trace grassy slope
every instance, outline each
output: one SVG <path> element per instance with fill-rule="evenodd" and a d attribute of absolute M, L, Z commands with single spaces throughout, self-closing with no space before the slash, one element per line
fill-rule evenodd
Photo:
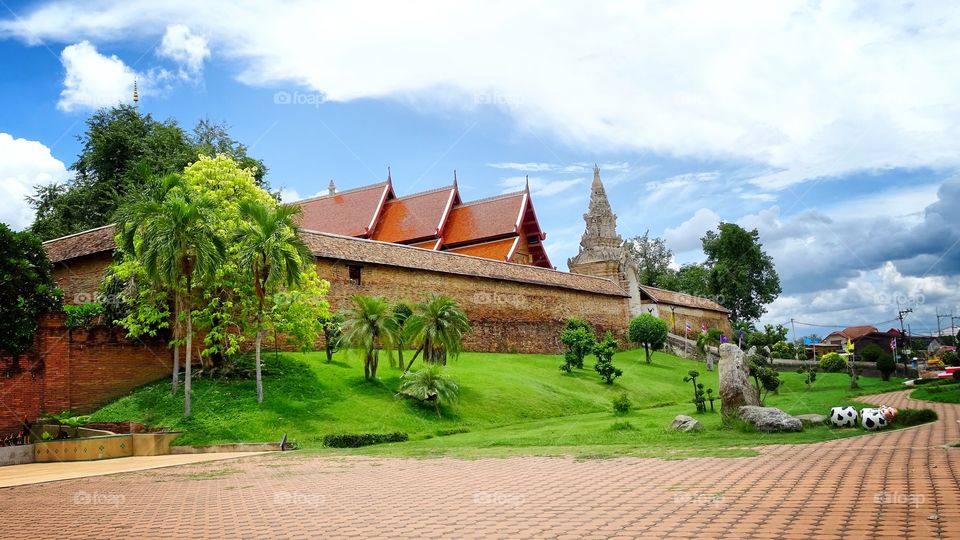
<path fill-rule="evenodd" d="M 819 427 L 795 434 L 764 435 L 720 428 L 718 414 L 695 415 L 708 429 L 698 434 L 665 433 L 664 427 L 678 414 L 693 414 L 691 385 L 681 380 L 691 368 L 700 369 L 705 386 L 717 389 L 716 373 L 706 373 L 703 365 L 657 352 L 652 365 L 644 364 L 642 351 L 626 351 L 615 356 L 615 364 L 624 369 L 624 376 L 611 386 L 600 382 L 589 357 L 585 369 L 566 376 L 558 370 L 559 356 L 466 353 L 448 369 L 462 388 L 460 403 L 446 409 L 443 418 L 437 418 L 433 411 L 393 396 L 399 382 L 399 372 L 382 360 L 380 382 L 364 383 L 359 361 L 342 354 L 331 364 L 324 363 L 322 353 L 282 355 L 279 363 L 269 354 L 264 403 L 258 407 L 252 381 L 197 380 L 194 384 L 193 418 L 182 421 L 182 396 L 170 396 L 168 383 L 151 384 L 93 413 L 95 421 L 134 420 L 186 431 L 176 444 L 277 440 L 285 433 L 305 447 L 319 448 L 323 435 L 338 432 L 409 432 L 411 442 L 363 449 L 363 453 L 486 455 L 529 453 L 680 455 L 743 455 L 735 448 L 770 443 L 815 441 L 858 434 L 863 432 Z M 813 389 L 808 392 L 798 374 L 786 373 L 780 394 L 768 396 L 767 403 L 795 414 L 811 412 L 827 413 L 830 406 L 853 404 L 846 374 L 821 374 Z M 626 390 L 636 409 L 622 418 L 611 413 L 611 398 Z M 886 382 L 863 377 L 861 395 L 899 389 L 899 381 Z M 439 437 L 444 430 L 463 430 L 468 432 Z"/>
<path fill-rule="evenodd" d="M 924 384 L 911 393 L 911 398 L 944 403 L 960 403 L 960 384 L 949 379 L 947 380 Z"/>

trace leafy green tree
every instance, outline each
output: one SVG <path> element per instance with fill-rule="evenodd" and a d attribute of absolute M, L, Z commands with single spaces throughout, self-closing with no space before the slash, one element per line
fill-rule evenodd
<path fill-rule="evenodd" d="M 20 355 L 32 349 L 39 316 L 45 312 L 59 309 L 62 302 L 62 291 L 56 287 L 52 277 L 53 266 L 46 254 L 38 237 L 30 232 L 14 232 L 6 224 L 0 223 L 0 350 L 9 353 L 12 357 L 11 373 L 19 370 Z"/>
<path fill-rule="evenodd" d="M 132 248 L 132 254 L 142 266 L 149 279 L 163 290 L 174 291 L 175 313 L 184 314 L 186 347 L 184 392 L 184 417 L 190 416 L 191 394 L 192 341 L 193 334 L 192 317 L 195 284 L 210 279 L 225 256 L 224 242 L 212 225 L 211 217 L 218 209 L 211 199 L 193 194 L 188 190 L 175 188 L 170 190 L 162 201 L 141 200 L 134 207 L 125 209 L 120 234 L 127 248 Z M 138 220 L 131 220 L 134 215 Z"/>
<path fill-rule="evenodd" d="M 780 281 L 774 266 L 772 258 L 764 252 L 756 229 L 748 231 L 735 224 L 729 223 L 720 223 L 717 232 L 708 231 L 702 239 L 703 249 L 707 257 L 706 266 L 709 270 L 708 283 L 712 294 L 717 296 L 720 303 L 731 311 L 731 320 L 758 319 L 765 311 L 765 306 L 775 300 L 781 291 Z"/>
<path fill-rule="evenodd" d="M 831 352 L 822 356 L 819 361 L 820 367 L 824 372 L 840 372 L 847 369 L 847 361 L 839 353 Z"/>
<path fill-rule="evenodd" d="M 212 157 L 219 155 L 228 156 L 242 168 L 251 171 L 258 187 L 269 191 L 269 185 L 264 178 L 268 171 L 264 161 L 250 157 L 247 153 L 248 147 L 232 138 L 229 132 L 229 126 L 224 122 L 215 122 L 206 117 L 197 122 L 193 130 L 192 142 L 194 150 L 197 154 Z"/>
<path fill-rule="evenodd" d="M 668 328 L 666 322 L 659 318 L 649 313 L 644 313 L 635 318 L 630 322 L 629 329 L 629 337 L 631 341 L 644 347 L 645 353 L 646 363 L 651 363 L 651 355 L 652 351 L 663 347 L 667 341 L 668 333 Z"/>
<path fill-rule="evenodd" d="M 253 201 L 243 201 L 240 205 L 241 213 L 246 219 L 234 233 L 233 242 L 239 246 L 238 259 L 240 266 L 246 270 L 252 278 L 257 301 L 256 315 L 255 364 L 257 400 L 262 404 L 263 398 L 261 351 L 263 332 L 263 323 L 266 299 L 280 287 L 293 288 L 301 283 L 303 269 L 312 261 L 312 254 L 298 234 L 298 227 L 292 219 L 302 211 L 299 206 L 266 206 Z"/>
<path fill-rule="evenodd" d="M 662 238 L 650 238 L 648 229 L 643 235 L 632 238 L 625 242 L 627 256 L 634 262 L 638 281 L 641 285 L 648 285 L 658 287 L 664 287 L 664 278 L 672 274 L 670 264 L 673 258 L 673 254 Z"/>
<path fill-rule="evenodd" d="M 369 381 L 376 378 L 380 349 L 391 350 L 393 346 L 392 337 L 396 335 L 396 321 L 389 312 L 388 303 L 384 298 L 360 295 L 356 295 L 352 298 L 353 306 L 344 313 L 343 340 L 352 347 L 360 350 L 363 355 L 365 379 Z"/>
<path fill-rule="evenodd" d="M 441 417 L 441 405 L 453 403 L 459 399 L 459 386 L 453 379 L 446 375 L 444 367 L 439 364 L 426 364 L 422 370 L 404 376 L 404 380 L 397 394 L 410 397 L 425 403 L 432 403 L 438 417 Z"/>
<path fill-rule="evenodd" d="M 407 344 L 407 336 L 408 332 L 406 327 L 406 323 L 413 314 L 413 311 L 409 305 L 402 302 L 397 302 L 393 308 L 393 316 L 396 321 L 397 331 L 394 339 L 397 349 L 398 365 L 402 370 L 404 366 L 404 351 Z"/>
<path fill-rule="evenodd" d="M 613 357 L 619 346 L 618 342 L 613 336 L 612 332 L 608 331 L 605 335 L 604 339 L 597 344 L 594 351 L 597 360 L 594 367 L 605 383 L 612 384 L 616 378 L 622 376 L 622 370 L 614 366 L 612 362 Z"/>
<path fill-rule="evenodd" d="M 755 387 L 760 404 L 763 405 L 768 392 L 777 390 L 782 383 L 776 370 L 772 368 L 770 359 L 760 354 L 753 354 L 748 359 L 748 364 L 749 374 L 754 380 Z"/>
<path fill-rule="evenodd" d="M 746 342 L 748 346 L 754 346 L 765 355 L 769 355 L 767 348 L 772 352 L 775 345 L 781 342 L 785 342 L 788 334 L 788 329 L 782 325 L 776 325 L 766 324 L 762 331 L 756 331 L 747 335 Z"/>
<path fill-rule="evenodd" d="M 662 275 L 659 287 L 669 290 L 688 294 L 696 296 L 707 297 L 712 296 L 713 292 L 709 284 L 709 271 L 703 264 L 684 264 L 680 269 L 674 272 L 669 272 Z"/>
<path fill-rule="evenodd" d="M 462 349 L 463 338 L 471 329 L 471 324 L 466 314 L 452 298 L 442 295 L 430 294 L 425 302 L 417 305 L 414 313 L 406 322 L 409 342 L 420 345 L 404 372 L 408 371 L 418 356 L 422 351 L 425 363 L 435 363 L 446 364 L 448 356 L 457 357 Z"/>
<path fill-rule="evenodd" d="M 334 354 L 340 349 L 342 341 L 342 326 L 344 319 L 342 315 L 334 313 L 321 317 L 319 320 L 325 340 L 325 351 L 327 364 L 332 362 Z"/>
<path fill-rule="evenodd" d="M 149 114 L 141 115 L 137 108 L 127 105 L 98 110 L 86 122 L 86 131 L 78 137 L 82 147 L 76 161 L 71 167 L 75 172 L 74 178 L 66 185 L 39 187 L 29 201 L 36 212 L 36 218 L 30 229 L 46 240 L 109 224 L 114 213 L 128 198 L 145 190 L 150 178 L 180 172 L 197 157 L 187 134 L 172 119 L 160 123 Z"/>
<path fill-rule="evenodd" d="M 871 362 L 876 363 L 878 369 L 881 373 L 881 376 L 884 381 L 888 381 L 896 368 L 896 363 L 891 353 L 876 343 L 872 343 L 865 346 L 860 353 L 861 359 L 866 362 Z"/>
<path fill-rule="evenodd" d="M 566 324 L 560 335 L 560 340 L 565 349 L 564 358 L 564 364 L 559 367 L 563 371 L 569 373 L 575 368 L 582 369 L 584 357 L 595 350 L 596 344 L 596 339 L 593 328 L 585 321 L 578 319 L 572 318 L 567 320 Z"/>

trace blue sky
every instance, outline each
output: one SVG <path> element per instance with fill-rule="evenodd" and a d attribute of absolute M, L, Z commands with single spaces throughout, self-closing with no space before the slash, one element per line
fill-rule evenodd
<path fill-rule="evenodd" d="M 372 3 L 299 3 L 242 5 L 172 1 L 161 3 L 6 2 L 0 11 L 0 181 L 10 195 L 0 202 L 0 219 L 20 229 L 30 222 L 22 198 L 32 184 L 68 180 L 85 119 L 98 107 L 129 99 L 133 78 L 139 79 L 142 111 L 190 126 L 203 116 L 229 123 L 233 134 L 269 165 L 268 181 L 289 200 L 323 191 L 331 178 L 343 189 L 382 180 L 389 165 L 400 194 L 448 184 L 455 168 L 465 200 L 516 189 L 529 174 L 550 257 L 561 270 L 577 249 L 593 162 L 599 164 L 624 238 L 649 231 L 668 240 L 678 264 L 700 260 L 699 237 L 723 219 L 758 229 L 781 274 L 785 291 L 762 321 L 891 325 L 898 302 L 917 311 L 908 319 L 915 332 L 935 331 L 935 309 L 960 314 L 960 281 L 958 152 L 960 17 L 950 6 L 803 2 L 723 4 L 703 2 L 585 4 L 560 2 L 426 3 L 415 9 Z M 828 330 L 801 326 L 799 332 Z"/>

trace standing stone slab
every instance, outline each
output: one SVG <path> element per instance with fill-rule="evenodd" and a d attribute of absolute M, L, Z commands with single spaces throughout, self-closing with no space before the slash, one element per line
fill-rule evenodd
<path fill-rule="evenodd" d="M 756 390 L 749 380 L 749 367 L 744 353 L 737 345 L 730 343 L 724 343 L 719 346 L 720 358 L 718 369 L 719 373 L 719 396 L 721 400 L 721 413 L 725 419 L 736 418 L 741 406 L 759 406 L 759 401 Z"/>

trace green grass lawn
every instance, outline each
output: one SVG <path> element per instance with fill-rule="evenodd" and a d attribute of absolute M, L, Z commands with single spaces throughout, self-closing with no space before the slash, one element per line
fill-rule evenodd
<path fill-rule="evenodd" d="M 472 456 L 526 454 L 691 456 L 696 455 L 748 455 L 751 447 L 764 444 L 811 442 L 863 434 L 862 430 L 815 427 L 800 433 L 770 435 L 720 427 L 719 413 L 696 414 L 691 400 L 692 386 L 681 381 L 689 369 L 698 369 L 706 386 L 717 391 L 717 373 L 706 373 L 704 365 L 658 352 L 652 364 L 644 363 L 642 350 L 618 353 L 613 361 L 625 374 L 612 385 L 603 384 L 593 369 L 593 357 L 588 357 L 585 368 L 566 375 L 557 368 L 563 362 L 559 356 L 476 353 L 465 353 L 448 368 L 461 387 L 460 403 L 445 408 L 441 419 L 430 408 L 394 396 L 401 373 L 382 359 L 378 383 L 364 382 L 360 360 L 342 353 L 329 365 L 320 353 L 266 355 L 264 404 L 257 405 L 253 380 L 194 380 L 193 418 L 182 420 L 182 395 L 171 396 L 168 381 L 151 384 L 92 413 L 94 421 L 138 421 L 185 431 L 175 444 L 202 444 L 244 441 L 278 441 L 285 432 L 302 447 L 325 452 L 423 456 L 432 455 Z M 782 373 L 784 384 L 778 394 L 768 396 L 766 404 L 797 414 L 813 412 L 827 415 L 831 406 L 855 404 L 854 396 L 901 389 L 900 379 L 887 382 L 874 378 L 861 378 L 861 390 L 852 394 L 846 374 L 821 374 L 809 391 L 798 374 Z M 411 441 L 349 450 L 322 449 L 321 442 L 326 434 L 407 431 Z M 699 433 L 672 433 L 664 430 L 676 414 L 688 414 L 699 419 L 707 429 Z M 625 416 L 613 415 L 611 400 L 623 391 L 628 394 L 635 408 Z"/>
<path fill-rule="evenodd" d="M 951 379 L 947 380 L 932 382 L 921 385 L 911 393 L 911 398 L 944 403 L 960 403 L 960 384 Z"/>

